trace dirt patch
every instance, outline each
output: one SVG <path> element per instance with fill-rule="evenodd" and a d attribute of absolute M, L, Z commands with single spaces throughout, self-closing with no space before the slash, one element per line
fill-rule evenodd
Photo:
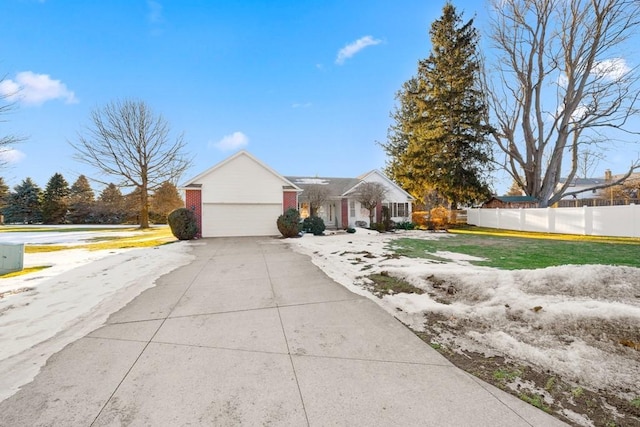
<path fill-rule="evenodd" d="M 640 427 L 640 404 L 635 401 L 627 401 L 603 390 L 591 390 L 576 383 L 569 381 L 550 371 L 546 371 L 525 362 L 502 356 L 488 357 L 480 353 L 451 347 L 443 342 L 442 336 L 466 333 L 464 322 L 452 323 L 445 315 L 429 313 L 425 315 L 425 332 L 413 332 L 424 341 L 429 344 L 455 365 L 469 373 L 497 387 L 502 389 L 574 426 L 592 425 L 610 427 Z"/>

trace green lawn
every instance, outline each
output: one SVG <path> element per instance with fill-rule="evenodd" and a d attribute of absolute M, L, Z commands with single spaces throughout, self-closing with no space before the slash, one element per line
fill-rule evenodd
<path fill-rule="evenodd" d="M 484 229 L 476 233 L 468 231 L 461 233 L 453 232 L 437 240 L 427 240 L 404 238 L 394 240 L 392 246 L 397 254 L 410 257 L 440 259 L 435 254 L 438 250 L 465 254 L 486 259 L 486 261 L 477 261 L 472 264 L 509 270 L 522 269 L 532 269 L 571 264 L 583 265 L 588 264 L 599 264 L 640 267 L 640 240 L 628 240 L 621 242 L 617 239 L 591 239 L 580 236 L 552 237 L 531 236 L 528 232 L 526 237 L 516 237 L 517 233 L 506 236 L 499 232 L 493 233 Z"/>

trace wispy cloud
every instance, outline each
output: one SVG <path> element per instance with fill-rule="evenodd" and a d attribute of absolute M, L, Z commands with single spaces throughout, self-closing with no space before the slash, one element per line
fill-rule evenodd
<path fill-rule="evenodd" d="M 163 6 L 158 1 L 152 0 L 147 0 L 147 5 L 149 10 L 148 17 L 149 21 L 153 24 L 158 24 L 164 22 L 163 11 Z"/>
<path fill-rule="evenodd" d="M 46 74 L 37 74 L 30 71 L 24 71 L 16 74 L 15 79 L 6 79 L 0 83 L 0 94 L 6 97 L 10 100 L 14 100 L 26 105 L 40 105 L 50 100 L 61 99 L 68 104 L 78 103 L 78 101 L 73 91 L 69 90 L 66 85 L 59 80 L 55 80 Z"/>
<path fill-rule="evenodd" d="M 0 163 L 5 163 L 14 164 L 19 162 L 27 156 L 19 150 L 11 148 L 6 149 L 0 150 Z"/>
<path fill-rule="evenodd" d="M 371 36 L 367 35 L 349 44 L 344 47 L 338 52 L 336 60 L 335 59 L 336 64 L 342 65 L 345 61 L 345 60 L 350 58 L 363 49 L 369 46 L 380 44 L 382 41 L 378 39 L 375 39 Z"/>
<path fill-rule="evenodd" d="M 229 151 L 240 148 L 246 146 L 249 142 L 249 138 L 243 133 L 238 131 L 228 135 L 224 136 L 222 139 L 216 142 L 210 142 L 208 146 L 216 148 L 222 151 Z"/>

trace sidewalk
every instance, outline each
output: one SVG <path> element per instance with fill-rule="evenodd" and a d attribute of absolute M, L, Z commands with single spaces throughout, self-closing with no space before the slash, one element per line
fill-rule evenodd
<path fill-rule="evenodd" d="M 110 318 L 109 323 L 54 355 L 33 382 L 23 387 L 17 394 L 0 403 L 0 426 L 89 426 L 132 425 L 165 426 L 197 425 L 214 426 L 240 425 L 457 426 L 562 426 L 560 421 L 506 393 L 459 370 L 374 303 L 333 282 L 306 257 L 288 250 L 285 244 L 274 239 L 207 239 L 191 242 L 197 260 L 162 277 L 156 284 Z"/>

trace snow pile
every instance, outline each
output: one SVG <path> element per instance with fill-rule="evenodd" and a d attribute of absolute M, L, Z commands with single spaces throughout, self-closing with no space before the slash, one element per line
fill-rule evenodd
<path fill-rule="evenodd" d="M 49 265 L 52 267 L 34 273 L 0 280 L 0 367 L 0 401 L 16 392 L 18 387 L 32 380 L 50 356 L 72 342 L 101 326 L 111 314 L 117 311 L 143 291 L 153 286 L 157 278 L 191 261 L 194 257 L 189 254 L 189 246 L 181 242 L 152 248 L 91 251 L 76 249 L 44 253 L 25 254 L 24 263 L 26 267 Z"/>
<path fill-rule="evenodd" d="M 521 360 L 559 374 L 565 378 L 595 390 L 604 389 L 625 398 L 634 398 L 640 395 L 640 385 L 637 381 L 640 362 L 640 269 L 600 265 L 551 267 L 545 269 L 509 271 L 471 265 L 472 257 L 440 251 L 437 256 L 450 262 L 393 256 L 394 240 L 401 237 L 424 239 L 456 238 L 450 235 L 412 231 L 389 234 L 380 234 L 359 229 L 354 235 L 337 234 L 323 237 L 306 236 L 289 240 L 292 247 L 307 255 L 332 278 L 356 293 L 369 297 L 415 330 L 424 330 L 425 322 L 439 334 L 439 342 L 459 352 L 471 351 Z M 383 272 L 405 280 L 415 286 L 424 290 L 424 294 L 396 294 L 377 298 L 367 291 L 368 275 Z"/>

